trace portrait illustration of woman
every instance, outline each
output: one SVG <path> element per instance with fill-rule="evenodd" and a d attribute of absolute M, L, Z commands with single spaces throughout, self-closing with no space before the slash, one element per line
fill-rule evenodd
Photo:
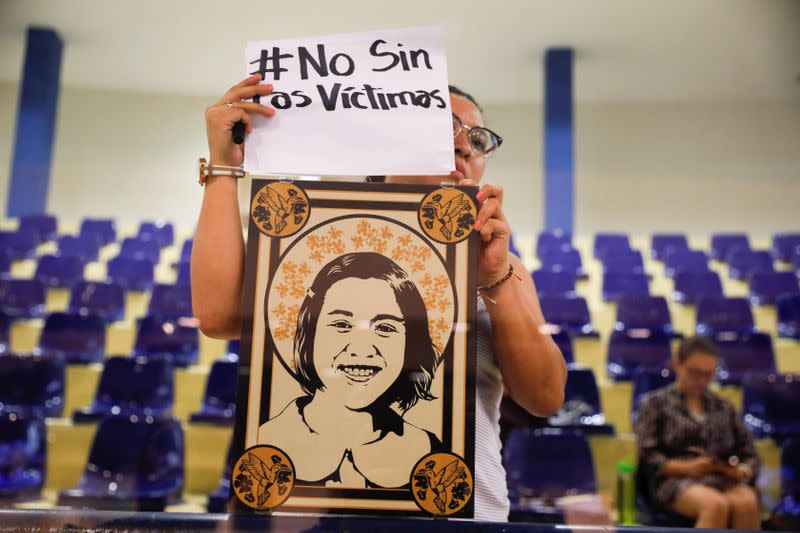
<path fill-rule="evenodd" d="M 429 333 L 427 309 L 418 288 L 392 259 L 375 252 L 357 252 L 340 255 L 321 268 L 307 292 L 299 311 L 293 349 L 295 376 L 305 394 L 295 399 L 258 429 L 258 443 L 276 445 L 293 459 L 298 483 L 350 487 L 403 487 L 409 483 L 409 473 L 421 457 L 442 447 L 435 435 L 404 420 L 404 414 L 420 400 L 434 400 L 430 389 L 440 359 Z"/>

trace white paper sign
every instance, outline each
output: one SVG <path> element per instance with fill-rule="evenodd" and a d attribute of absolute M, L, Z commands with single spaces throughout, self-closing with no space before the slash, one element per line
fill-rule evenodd
<path fill-rule="evenodd" d="M 273 118 L 254 116 L 254 131 L 246 138 L 245 169 L 253 174 L 341 176 L 386 175 L 448 175 L 454 168 L 452 124 L 443 38 L 439 28 L 425 27 L 248 43 L 246 50 L 246 75 L 262 73 L 263 83 L 273 83 L 274 93 L 260 98 L 261 103 L 274 107 L 277 112 Z"/>

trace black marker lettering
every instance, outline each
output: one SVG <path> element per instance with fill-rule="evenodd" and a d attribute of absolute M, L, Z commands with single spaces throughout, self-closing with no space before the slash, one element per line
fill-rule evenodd
<path fill-rule="evenodd" d="M 282 68 L 280 65 L 281 60 L 295 57 L 291 54 L 280 54 L 280 47 L 272 47 L 272 54 L 267 50 L 261 50 L 260 59 L 249 62 L 252 64 L 259 63 L 259 69 L 250 73 L 252 74 L 260 73 L 263 80 L 268 78 L 266 76 L 267 73 L 273 74 L 272 79 L 276 80 L 280 80 L 280 73 L 289 71 L 287 68 Z M 270 66 L 267 62 L 271 62 Z"/>
<path fill-rule="evenodd" d="M 318 43 L 317 48 L 317 56 L 316 60 L 306 48 L 302 46 L 298 48 L 298 56 L 300 67 L 301 80 L 305 80 L 308 79 L 308 65 L 310 64 L 319 77 L 328 77 L 328 69 L 324 45 Z"/>
<path fill-rule="evenodd" d="M 336 105 L 341 86 L 341 83 L 336 83 L 332 86 L 330 94 L 328 93 L 323 85 L 318 84 L 317 87 L 319 93 L 324 107 L 328 111 L 332 111 L 336 110 Z"/>
<path fill-rule="evenodd" d="M 291 93 L 293 97 L 298 97 L 302 99 L 300 103 L 296 104 L 296 107 L 301 108 L 306 107 L 311 104 L 312 100 L 309 96 L 305 95 L 302 90 L 296 90 Z"/>
<path fill-rule="evenodd" d="M 377 52 L 378 46 L 381 44 L 386 44 L 386 41 L 379 39 L 374 41 L 370 48 L 370 55 L 377 57 L 390 56 L 393 62 L 384 68 L 374 68 L 371 70 L 378 72 L 382 72 L 390 70 L 396 66 L 399 60 L 393 53 L 389 52 Z"/>
<path fill-rule="evenodd" d="M 342 53 L 338 53 L 332 57 L 330 66 L 330 70 L 335 74 L 339 76 L 348 76 L 353 73 L 355 68 L 355 64 L 352 58 L 346 54 Z M 339 65 L 339 58 L 344 58 L 346 66 L 345 70 L 340 70 Z"/>

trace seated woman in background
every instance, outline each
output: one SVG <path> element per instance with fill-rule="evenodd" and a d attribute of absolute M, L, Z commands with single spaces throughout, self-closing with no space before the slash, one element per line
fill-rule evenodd
<path fill-rule="evenodd" d="M 639 451 L 639 465 L 647 479 L 650 499 L 657 505 L 696 520 L 695 527 L 756 530 L 760 528 L 758 497 L 754 487 L 759 465 L 752 439 L 735 409 L 729 402 L 710 392 L 708 388 L 715 374 L 718 360 L 717 348 L 710 340 L 696 337 L 684 340 L 673 361 L 676 379 L 674 384 L 649 394 L 642 405 L 636 428 Z"/>

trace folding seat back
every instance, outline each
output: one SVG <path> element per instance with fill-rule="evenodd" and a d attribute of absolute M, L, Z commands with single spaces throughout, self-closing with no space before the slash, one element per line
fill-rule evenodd
<path fill-rule="evenodd" d="M 574 363 L 574 351 L 572 339 L 568 331 L 562 329 L 550 335 L 560 350 L 565 361 L 568 365 Z"/>
<path fill-rule="evenodd" d="M 63 356 L 68 363 L 84 364 L 98 361 L 102 359 L 105 351 L 106 333 L 105 323 L 100 315 L 90 314 L 84 315 L 72 313 L 56 312 L 50 314 L 45 321 L 36 352 L 44 354 L 55 354 Z"/>
<path fill-rule="evenodd" d="M 0 310 L 7 315 L 16 318 L 39 318 L 45 314 L 46 291 L 41 281 L 33 279 L 0 279 Z"/>
<path fill-rule="evenodd" d="M 65 257 L 75 257 L 81 259 L 84 263 L 92 261 L 97 261 L 99 257 L 99 246 L 97 242 L 93 237 L 85 236 L 77 236 L 68 235 L 59 237 L 57 242 L 58 246 L 58 255 Z"/>
<path fill-rule="evenodd" d="M 138 238 L 145 240 L 151 240 L 156 242 L 162 248 L 173 245 L 174 239 L 174 228 L 172 224 L 162 221 L 158 221 L 156 222 L 142 222 L 139 227 Z"/>
<path fill-rule="evenodd" d="M 704 252 L 695 250 L 683 249 L 685 250 L 676 250 L 669 254 L 665 259 L 665 274 L 673 279 L 678 272 L 707 272 L 710 270 L 708 264 L 708 258 Z"/>
<path fill-rule="evenodd" d="M 233 422 L 236 409 L 236 403 L 238 368 L 237 362 L 226 360 L 219 360 L 214 362 L 209 373 L 205 391 L 200 411 L 192 414 L 190 420 L 194 422 L 206 422 L 228 424 Z"/>
<path fill-rule="evenodd" d="M 154 269 L 155 265 L 152 261 L 145 259 L 136 259 L 124 257 L 116 257 L 108 262 L 108 281 L 113 282 L 118 284 L 127 290 L 140 291 L 150 290 L 154 283 Z"/>
<path fill-rule="evenodd" d="M 646 332 L 637 334 L 633 336 L 627 332 L 613 331 L 609 340 L 607 363 L 608 376 L 615 381 L 630 380 L 638 367 L 655 367 L 659 368 L 671 365 L 672 355 L 670 337 L 662 333 Z"/>
<path fill-rule="evenodd" d="M 46 468 L 47 442 L 45 423 L 43 419 L 35 418 L 21 418 L 13 414 L 0 413 L 0 480 L 0 498 L 11 499 L 32 498 L 39 494 L 44 484 Z"/>
<path fill-rule="evenodd" d="M 8 257 L 12 260 L 20 260 L 35 258 L 37 246 L 40 244 L 39 234 L 34 230 L 30 229 L 23 229 L 15 231 L 0 231 L 0 253 Z"/>
<path fill-rule="evenodd" d="M 74 286 L 71 291 L 69 307 L 69 313 L 85 314 L 96 314 L 100 316 L 107 322 L 123 320 L 125 312 L 125 292 L 121 285 L 114 283 L 84 281 Z"/>
<path fill-rule="evenodd" d="M 554 296 L 540 296 L 540 303 L 543 314 L 547 323 L 558 327 L 569 332 L 572 336 L 596 336 L 597 332 L 593 326 L 590 313 L 587 302 L 583 297 L 577 296 L 570 297 Z"/>
<path fill-rule="evenodd" d="M 147 314 L 164 317 L 190 317 L 193 315 L 190 285 L 171 285 L 157 284 L 153 288 Z"/>
<path fill-rule="evenodd" d="M 20 218 L 18 230 L 35 232 L 39 238 L 39 242 L 44 242 L 49 241 L 55 238 L 57 233 L 57 220 L 55 216 L 49 215 L 35 214 L 37 215 L 25 215 Z"/>
<path fill-rule="evenodd" d="M 567 272 L 559 272 L 543 270 L 536 270 L 532 275 L 538 294 L 549 296 L 567 296 L 574 295 L 575 291 L 575 275 Z"/>
<path fill-rule="evenodd" d="M 118 257 L 123 257 L 135 259 L 145 259 L 150 261 L 155 264 L 159 263 L 161 250 L 157 241 L 151 240 L 146 240 L 138 238 L 125 238 L 122 243 Z"/>
<path fill-rule="evenodd" d="M 581 276 L 585 274 L 583 268 L 581 256 L 579 251 L 574 249 L 570 249 L 551 253 L 546 251 L 540 258 L 541 266 L 541 270 L 558 271 L 563 271 L 571 273 L 576 276 Z"/>
<path fill-rule="evenodd" d="M 674 280 L 674 285 L 673 300 L 679 303 L 689 304 L 693 304 L 697 303 L 704 298 L 719 298 L 723 297 L 723 289 L 719 275 L 715 272 L 683 272 L 676 274 Z"/>
<path fill-rule="evenodd" d="M 779 336 L 797 339 L 800 339 L 800 295 L 788 295 L 779 297 L 776 305 L 777 309 L 777 329 Z"/>
<path fill-rule="evenodd" d="M 734 249 L 739 248 L 749 250 L 750 248 L 749 238 L 746 234 L 736 233 L 728 234 L 713 234 L 711 240 L 711 254 L 712 258 L 718 261 L 726 261 L 730 252 Z"/>
<path fill-rule="evenodd" d="M 6 354 L 0 357 L 0 413 L 14 414 L 20 417 L 60 417 L 63 411 L 65 383 L 65 368 L 63 358 L 56 356 L 46 356 Z"/>
<path fill-rule="evenodd" d="M 541 258 L 544 253 L 572 249 L 571 234 L 566 233 L 558 231 L 560 232 L 543 232 L 539 234 L 537 238 L 536 251 L 537 257 Z"/>
<path fill-rule="evenodd" d="M 604 301 L 616 301 L 625 296 L 649 296 L 649 280 L 645 274 L 637 273 L 626 273 L 608 272 L 603 274 L 602 296 Z"/>
<path fill-rule="evenodd" d="M 134 350 L 134 355 L 147 357 L 158 356 L 168 356 L 174 365 L 182 367 L 195 363 L 198 355 L 198 330 L 196 326 L 183 324 L 180 319 L 166 319 L 154 316 L 145 316 L 139 323 Z"/>
<path fill-rule="evenodd" d="M 774 272 L 774 267 L 772 255 L 767 251 L 761 251 L 738 249 L 729 255 L 729 275 L 732 279 L 741 280 L 747 280 L 757 272 Z"/>
<path fill-rule="evenodd" d="M 110 219 L 87 219 L 82 220 L 79 232 L 79 236 L 89 238 L 97 242 L 99 246 L 104 246 L 115 241 L 117 233 L 114 221 Z"/>
<path fill-rule="evenodd" d="M 720 358 L 717 370 L 717 377 L 722 385 L 741 385 L 744 375 L 749 372 L 764 373 L 776 372 L 774 350 L 770 335 L 761 333 L 754 333 L 746 336 L 728 335 L 717 336 L 716 343 Z"/>
<path fill-rule="evenodd" d="M 72 257 L 52 255 L 45 255 L 40 258 L 35 273 L 34 278 L 40 281 L 45 285 L 49 287 L 70 288 L 84 279 L 84 270 L 85 264 L 83 260 L 77 257 Z"/>
<path fill-rule="evenodd" d="M 603 259 L 603 269 L 604 273 L 612 272 L 621 274 L 634 273 L 644 273 L 644 265 L 642 256 L 640 252 L 636 250 L 629 250 L 610 255 Z"/>
<path fill-rule="evenodd" d="M 779 261 L 789 262 L 800 245 L 800 233 L 784 233 L 782 234 L 774 234 L 772 242 L 772 253 L 775 259 Z"/>
<path fill-rule="evenodd" d="M 639 367 L 634 371 L 632 380 L 633 384 L 632 402 L 631 415 L 634 426 L 638 417 L 639 409 L 644 398 L 648 393 L 662 388 L 671 384 L 675 381 L 675 374 L 670 368 L 664 367 L 660 368 L 656 367 Z"/>
<path fill-rule="evenodd" d="M 697 304 L 696 323 L 696 334 L 703 336 L 710 336 L 720 333 L 731 333 L 746 334 L 755 332 L 754 320 L 749 300 L 742 298 L 723 298 L 705 298 Z"/>
<path fill-rule="evenodd" d="M 650 254 L 653 259 L 660 260 L 662 261 L 668 249 L 680 250 L 684 250 L 689 248 L 687 237 L 683 234 L 654 234 L 651 239 L 651 249 Z"/>
<path fill-rule="evenodd" d="M 774 305 L 781 296 L 788 295 L 795 295 L 800 294 L 800 284 L 796 275 L 792 272 L 762 272 L 754 272 L 750 278 L 750 298 L 752 303 L 756 305 Z"/>
<path fill-rule="evenodd" d="M 608 256 L 631 250 L 631 248 L 628 236 L 624 234 L 603 233 L 599 233 L 595 235 L 593 250 L 595 258 L 603 260 Z"/>
<path fill-rule="evenodd" d="M 622 331 L 636 329 L 642 329 L 655 332 L 661 332 L 670 335 L 674 334 L 669 308 L 665 299 L 660 296 L 624 296 L 617 301 L 616 320 L 614 327 L 616 331 Z"/>

